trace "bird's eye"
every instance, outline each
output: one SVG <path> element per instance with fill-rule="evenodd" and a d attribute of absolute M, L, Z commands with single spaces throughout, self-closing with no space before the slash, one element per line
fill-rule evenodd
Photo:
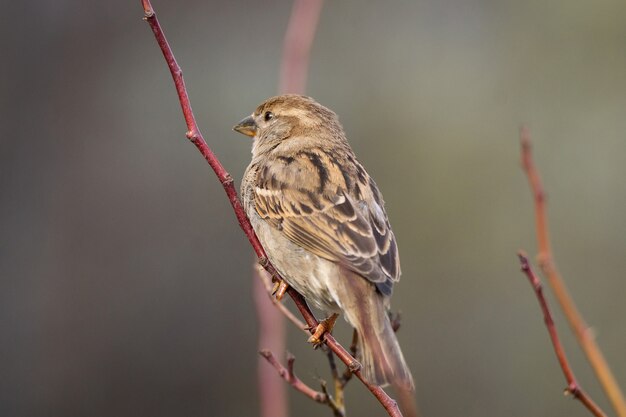
<path fill-rule="evenodd" d="M 274 114 L 272 112 L 268 111 L 264 113 L 264 120 L 267 121 L 271 120 L 274 116 Z"/>

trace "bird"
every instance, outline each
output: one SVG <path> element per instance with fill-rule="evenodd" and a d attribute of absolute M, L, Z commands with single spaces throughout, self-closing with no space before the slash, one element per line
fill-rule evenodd
<path fill-rule="evenodd" d="M 300 293 L 309 304 L 329 315 L 315 330 L 308 342 L 321 345 L 325 332 L 331 331 L 339 314 L 355 329 L 358 339 L 357 357 L 364 378 L 371 383 L 382 386 L 391 384 L 408 390 L 414 390 L 413 378 L 404 358 L 389 317 L 390 300 L 394 284 L 398 282 L 401 272 L 397 243 L 386 213 L 382 195 L 376 184 L 356 157 L 347 140 L 344 130 L 336 113 L 307 96 L 288 94 L 268 98 L 232 129 L 253 139 L 251 161 L 244 174 L 241 185 L 242 205 L 270 261 L 286 283 Z"/>

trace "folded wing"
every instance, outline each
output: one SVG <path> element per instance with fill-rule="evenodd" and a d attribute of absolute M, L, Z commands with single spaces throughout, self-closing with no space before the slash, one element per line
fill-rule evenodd
<path fill-rule="evenodd" d="M 254 197 L 256 210 L 261 217 L 295 243 L 318 256 L 342 265 L 374 283 L 381 293 L 389 295 L 395 282 L 399 279 L 400 273 L 399 259 L 394 235 L 389 225 L 381 196 L 375 184 L 351 155 L 351 164 L 340 164 L 336 155 L 316 149 L 299 153 L 294 157 L 276 157 L 258 170 Z M 345 166 L 353 167 L 354 172 L 347 172 Z"/>

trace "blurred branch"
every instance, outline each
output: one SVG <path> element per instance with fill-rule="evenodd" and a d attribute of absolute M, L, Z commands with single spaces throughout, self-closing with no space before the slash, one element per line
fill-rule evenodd
<path fill-rule="evenodd" d="M 565 284 L 554 262 L 550 243 L 546 210 L 546 199 L 542 183 L 537 169 L 533 160 L 529 130 L 525 126 L 520 131 L 521 153 L 522 165 L 528 179 L 534 199 L 535 208 L 536 232 L 539 252 L 537 257 L 541 270 L 547 278 L 576 338 L 583 349 L 596 375 L 619 417 L 626 417 L 626 402 L 619 386 L 599 347 L 596 342 L 592 331 L 585 322 L 569 293 Z"/>
<path fill-rule="evenodd" d="M 258 257 L 261 265 L 273 276 L 279 277 L 278 273 L 268 260 L 264 250 L 257 237 L 240 203 L 231 177 L 208 146 L 199 129 L 192 111 L 181 70 L 174 57 L 161 28 L 153 8 L 149 0 L 141 0 L 144 11 L 144 18 L 148 23 L 163 54 L 174 82 L 188 130 L 186 136 L 197 148 L 216 174 L 227 195 L 240 226 L 244 232 Z M 402 415 L 395 400 L 389 397 L 381 387 L 370 383 L 364 378 L 360 370 L 361 365 L 337 342 L 331 334 L 325 333 L 323 342 L 351 369 L 354 374 L 368 389 L 381 404 L 390 416 L 397 417 Z M 309 327 L 314 330 L 319 323 L 311 312 L 302 296 L 289 286 L 287 291 Z"/>
<path fill-rule="evenodd" d="M 323 3 L 323 0 L 295 0 L 293 6 L 284 40 L 279 87 L 280 93 L 291 93 L 304 94 L 307 78 L 311 45 L 312 45 Z"/>
<path fill-rule="evenodd" d="M 342 415 L 345 414 L 345 402 L 344 389 L 346 385 L 350 378 L 348 377 L 340 376 L 335 362 L 333 353 L 330 350 L 326 349 L 326 353 L 328 358 L 331 374 L 333 380 L 333 384 L 335 396 L 335 408 L 340 410 Z M 347 368 L 344 374 L 349 374 L 351 378 L 352 374 Z M 326 391 L 326 383 L 323 384 L 324 391 Z"/>
<path fill-rule="evenodd" d="M 596 417 L 607 417 L 597 405 L 582 389 L 577 382 L 574 374 L 568 362 L 562 345 L 559 338 L 549 307 L 543 293 L 542 284 L 531 268 L 525 253 L 520 251 L 518 255 L 520 262 L 522 271 L 527 277 L 534 290 L 544 316 L 544 321 L 551 339 L 553 346 L 556 355 L 568 385 L 564 393 L 570 394 L 577 399 Z"/>
<path fill-rule="evenodd" d="M 302 94 L 305 90 L 310 48 L 313 42 L 323 0 L 295 0 L 284 39 L 284 43 L 279 84 L 279 94 L 288 92 Z M 286 333 L 284 316 L 294 323 L 297 327 L 305 331 L 305 325 L 290 312 L 280 301 L 282 295 L 274 297 L 270 276 L 269 280 L 257 269 L 263 285 L 257 279 L 253 286 L 254 296 L 256 301 L 257 317 L 260 327 L 258 338 L 258 348 L 278 352 L 286 351 Z M 288 399 L 285 385 L 275 377 L 275 373 L 266 363 L 259 358 L 258 371 L 259 392 L 261 407 L 261 417 L 286 417 L 288 413 Z M 281 290 L 287 289 L 283 284 Z M 272 307 L 277 307 L 278 311 Z"/>
<path fill-rule="evenodd" d="M 284 316 L 288 313 L 290 318 L 305 325 L 273 297 L 266 289 L 267 281 L 271 288 L 271 277 L 257 264 L 254 269 L 254 274 L 257 278 L 252 281 L 258 328 L 258 348 L 276 351 L 285 351 L 286 339 L 286 330 Z M 280 378 L 276 377 L 275 371 L 266 362 L 259 358 L 257 366 L 257 387 L 259 394 L 260 417 L 287 417 L 289 412 L 287 387 Z M 282 308 L 287 311 L 282 311 L 274 307 Z"/>

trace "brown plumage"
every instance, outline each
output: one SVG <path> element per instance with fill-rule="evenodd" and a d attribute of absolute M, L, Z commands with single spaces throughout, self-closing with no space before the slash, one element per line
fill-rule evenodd
<path fill-rule="evenodd" d="M 308 97 L 296 95 L 284 95 L 268 99 L 234 129 L 253 138 L 252 160 L 245 173 L 241 186 L 244 208 L 270 260 L 286 281 L 305 297 L 308 302 L 328 313 L 343 312 L 347 320 L 359 333 L 359 357 L 365 377 L 372 382 L 383 385 L 389 383 L 413 389 L 413 381 L 391 326 L 387 312 L 393 285 L 400 278 L 400 264 L 395 238 L 386 215 L 382 196 L 374 182 L 356 158 L 334 113 Z"/>

